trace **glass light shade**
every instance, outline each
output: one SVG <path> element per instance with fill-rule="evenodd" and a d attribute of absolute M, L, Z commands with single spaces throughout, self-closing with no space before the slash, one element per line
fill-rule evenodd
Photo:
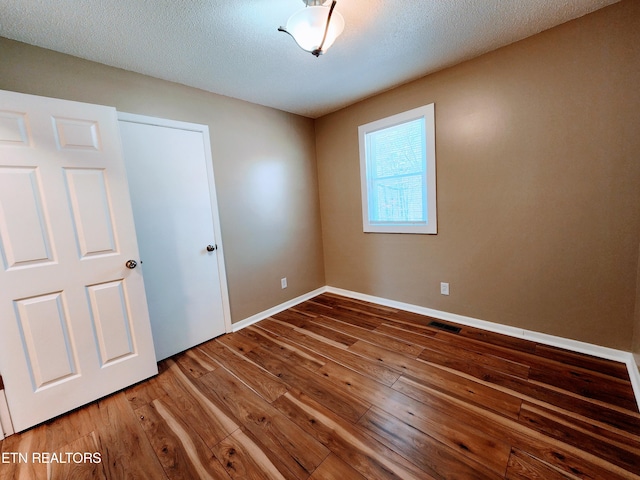
<path fill-rule="evenodd" d="M 286 30 L 294 39 L 301 48 L 307 51 L 312 52 L 320 47 L 325 32 L 329 8 L 324 6 L 309 6 L 293 14 L 289 19 L 286 25 Z M 322 52 L 326 51 L 333 44 L 335 40 L 342 32 L 344 28 L 344 19 L 341 14 L 334 10 L 332 14 L 326 38 L 322 48 Z"/>

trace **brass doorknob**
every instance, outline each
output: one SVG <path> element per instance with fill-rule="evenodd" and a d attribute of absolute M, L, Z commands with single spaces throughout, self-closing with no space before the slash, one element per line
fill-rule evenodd
<path fill-rule="evenodd" d="M 125 264 L 126 267 L 130 269 L 132 269 L 136 268 L 137 264 L 138 263 L 134 260 L 128 260 Z"/>

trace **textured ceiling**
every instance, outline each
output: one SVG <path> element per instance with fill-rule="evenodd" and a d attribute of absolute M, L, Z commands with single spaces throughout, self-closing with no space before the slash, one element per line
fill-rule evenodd
<path fill-rule="evenodd" d="M 0 36 L 43 47 L 109 65 L 315 118 L 377 93 L 516 41 L 616 2 L 609 0 L 339 0 L 336 9 L 342 14 L 346 24 L 343 34 L 326 54 L 317 58 L 301 50 L 289 36 L 276 30 L 290 15 L 305 6 L 301 0 L 0 0 Z"/>

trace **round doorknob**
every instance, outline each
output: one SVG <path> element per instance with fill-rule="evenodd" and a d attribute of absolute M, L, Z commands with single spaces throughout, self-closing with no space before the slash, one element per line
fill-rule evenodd
<path fill-rule="evenodd" d="M 217 245 L 208 245 L 206 248 L 206 249 L 208 252 L 212 252 L 216 250 L 217 249 Z"/>
<path fill-rule="evenodd" d="M 132 269 L 136 268 L 137 264 L 138 263 L 134 260 L 128 260 L 125 264 L 126 267 L 130 269 Z"/>

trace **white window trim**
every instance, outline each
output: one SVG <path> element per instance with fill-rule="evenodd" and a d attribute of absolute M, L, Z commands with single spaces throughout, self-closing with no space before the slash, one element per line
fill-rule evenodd
<path fill-rule="evenodd" d="M 363 231 L 369 233 L 399 233 L 422 234 L 437 234 L 436 182 L 435 133 L 435 114 L 434 103 L 427 105 L 381 119 L 358 127 L 360 162 L 363 225 Z M 397 224 L 389 223 L 384 225 L 372 224 L 369 220 L 369 202 L 368 196 L 369 184 L 367 176 L 366 134 L 421 118 L 424 119 L 425 129 L 426 149 L 427 215 L 427 222 L 418 224 Z"/>

